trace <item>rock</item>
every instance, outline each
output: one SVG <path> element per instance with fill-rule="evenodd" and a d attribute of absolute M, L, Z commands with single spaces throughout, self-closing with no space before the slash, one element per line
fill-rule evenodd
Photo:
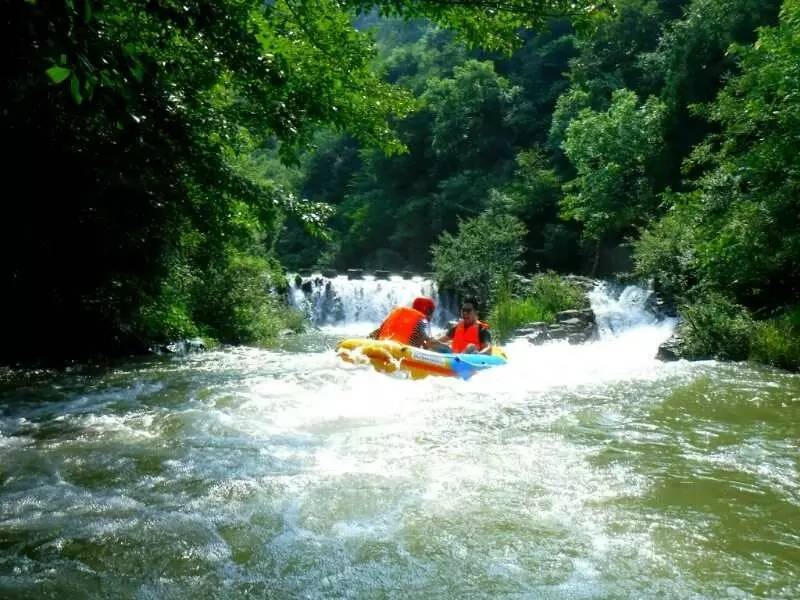
<path fill-rule="evenodd" d="M 363 279 L 363 269 L 347 269 L 347 274 L 348 280 L 358 280 Z"/>
<path fill-rule="evenodd" d="M 206 350 L 205 341 L 201 338 L 192 338 L 194 339 L 178 340 L 165 344 L 158 344 L 150 347 L 149 350 L 156 354 L 172 354 L 181 355 L 196 352 L 201 352 Z"/>
<path fill-rule="evenodd" d="M 410 271 L 405 270 L 401 272 L 401 275 L 403 279 L 412 279 L 414 275 L 412 271 Z"/>
<path fill-rule="evenodd" d="M 582 288 L 586 292 L 588 292 L 595 288 L 600 282 L 598 280 L 592 279 L 588 277 L 576 275 L 565 275 L 563 278 L 577 285 Z"/>
<path fill-rule="evenodd" d="M 569 319 L 560 320 L 560 325 L 567 328 L 571 329 L 575 329 L 583 327 L 587 324 L 584 321 L 578 318 L 567 318 Z"/>
<path fill-rule="evenodd" d="M 597 334 L 597 330 L 596 325 L 592 322 L 587 322 L 577 318 L 572 318 L 558 323 L 549 325 L 543 322 L 533 323 L 517 331 L 517 335 L 524 336 L 530 344 L 539 345 L 547 341 L 556 340 L 566 340 L 571 344 L 583 343 L 591 340 L 595 338 Z"/>
<path fill-rule="evenodd" d="M 678 317 L 676 308 L 673 304 L 668 302 L 661 296 L 657 293 L 653 293 L 648 298 L 645 304 L 645 309 L 660 318 L 666 317 L 673 318 Z"/>
<path fill-rule="evenodd" d="M 321 273 L 325 278 L 332 279 L 337 277 L 339 272 L 335 269 L 325 269 L 321 271 Z"/>
<path fill-rule="evenodd" d="M 546 330 L 541 330 L 530 334 L 526 336 L 527 341 L 532 344 L 536 345 L 540 345 L 549 340 L 550 338 Z"/>
<path fill-rule="evenodd" d="M 592 309 L 574 309 L 572 310 L 568 310 L 562 311 L 556 314 L 556 320 L 559 322 L 564 322 L 577 319 L 585 323 L 596 323 L 595 315 Z"/>
<path fill-rule="evenodd" d="M 193 352 L 197 352 L 206 350 L 206 345 L 203 339 L 198 337 L 185 341 L 186 345 L 188 351 Z"/>
<path fill-rule="evenodd" d="M 569 334 L 567 338 L 568 343 L 572 345 L 579 344 L 583 343 L 589 340 L 589 336 L 584 332 Z"/>
<path fill-rule="evenodd" d="M 540 333 L 547 330 L 548 324 L 544 322 L 532 322 L 516 330 L 515 335 L 523 337 L 531 335 Z"/>
<path fill-rule="evenodd" d="M 675 361 L 682 358 L 682 340 L 680 336 L 676 334 L 674 334 L 659 346 L 656 356 L 656 359 L 667 362 L 668 361 Z"/>
<path fill-rule="evenodd" d="M 390 271 L 386 270 L 375 270 L 374 275 L 375 279 L 386 280 L 388 280 L 390 276 Z"/>

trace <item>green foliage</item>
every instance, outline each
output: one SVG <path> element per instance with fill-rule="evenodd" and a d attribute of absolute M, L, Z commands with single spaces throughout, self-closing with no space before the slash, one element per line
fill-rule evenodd
<path fill-rule="evenodd" d="M 176 256 L 168 267 L 168 273 L 164 278 L 158 291 L 154 296 L 144 300 L 139 309 L 138 318 L 133 326 L 143 345 L 150 343 L 163 343 L 198 336 L 200 333 L 192 311 L 191 289 L 199 284 L 187 263 Z"/>
<path fill-rule="evenodd" d="M 724 296 L 715 292 L 709 292 L 700 296 L 693 302 L 682 307 L 680 312 L 683 319 L 679 332 L 683 341 L 683 351 L 686 358 L 705 359 L 745 360 L 749 355 L 751 339 L 754 332 L 754 323 L 748 311 L 743 307 L 732 302 Z"/>
<path fill-rule="evenodd" d="M 553 273 L 543 273 L 535 276 L 528 291 L 520 297 L 515 297 L 511 292 L 511 288 L 508 278 L 500 282 L 489 317 L 489 321 L 498 339 L 505 340 L 518 328 L 530 323 L 537 322 L 554 323 L 557 312 L 586 307 L 588 302 L 585 293 L 576 285 Z"/>
<path fill-rule="evenodd" d="M 691 216 L 696 209 L 697 195 L 676 196 L 664 193 L 663 198 L 671 207 L 664 216 L 640 232 L 640 238 L 634 243 L 634 256 L 635 270 L 641 277 L 655 277 L 656 288 L 662 293 L 671 298 L 684 294 L 697 283 L 696 253 L 692 250 L 696 235 Z"/>
<path fill-rule="evenodd" d="M 461 39 L 472 45 L 509 52 L 521 43 L 519 29 L 540 29 L 548 19 L 555 15 L 568 15 L 579 29 L 589 31 L 615 10 L 615 2 L 609 0 L 507 0 L 489 5 L 480 0 L 464 0 L 457 2 L 443 2 L 439 0 L 380 0 L 376 1 L 362 0 L 347 0 L 345 4 L 367 11 L 375 7 L 384 15 L 407 19 L 426 18 L 446 28 L 455 30 Z"/>
<path fill-rule="evenodd" d="M 800 277 L 795 267 L 800 259 L 800 206 L 797 191 L 800 187 L 800 160 L 796 151 L 797 136 L 800 131 L 800 64 L 797 60 L 798 29 L 791 19 L 799 14 L 796 2 L 787 2 L 782 13 L 782 23 L 778 27 L 762 29 L 756 46 L 736 49 L 742 60 L 742 73 L 728 82 L 706 113 L 721 127 L 721 132 L 696 149 L 689 164 L 692 168 L 706 171 L 693 181 L 695 191 L 670 196 L 671 210 L 661 221 L 649 227 L 637 246 L 639 272 L 667 281 L 676 289 L 692 284 L 721 291 L 748 307 L 779 306 L 796 298 L 800 285 Z"/>
<path fill-rule="evenodd" d="M 795 306 L 780 317 L 756 323 L 754 335 L 752 340 L 750 358 L 763 363 L 790 370 L 800 370 L 800 306 Z"/>
<path fill-rule="evenodd" d="M 14 57 L 3 77 L 4 112 L 0 120 L 0 134 L 14 153 L 7 163 L 9 188 L 26 190 L 24 197 L 10 205 L 0 224 L 0 253 L 8 258 L 0 282 L 6 292 L 7 348 L 0 358 L 42 355 L 41 338 L 54 340 L 43 351 L 54 355 L 140 351 L 149 340 L 208 331 L 223 340 L 255 341 L 269 336 L 264 313 L 257 307 L 274 301 L 257 283 L 285 215 L 294 215 L 307 229 L 319 231 L 327 210 L 290 192 L 295 180 L 275 160 L 297 158 L 297 151 L 322 124 L 394 153 L 403 149 L 388 123 L 413 107 L 409 94 L 382 81 L 371 65 L 376 52 L 370 35 L 353 29 L 351 15 L 332 2 L 261 2 L 245 0 L 158 2 L 112 0 L 101 4 L 81 2 L 11 3 L 0 27 L 6 56 Z M 178 269 L 198 283 L 184 286 L 174 281 Z M 209 299 L 200 301 L 202 287 L 208 286 Z"/>
<path fill-rule="evenodd" d="M 584 292 L 578 285 L 553 273 L 544 273 L 535 276 L 531 284 L 530 295 L 542 308 L 545 312 L 552 315 L 547 321 L 554 319 L 556 313 L 564 310 L 588 307 L 588 301 Z"/>
<path fill-rule="evenodd" d="M 461 45 L 453 42 L 450 33 L 419 25 L 410 38 L 383 25 L 377 31 L 378 40 L 405 40 L 400 47 L 379 49 L 388 78 L 419 93 L 424 101 L 419 111 L 397 124 L 398 135 L 408 149 L 408 154 L 388 156 L 362 148 L 348 176 L 336 168 L 337 158 L 322 147 L 310 167 L 302 195 L 334 203 L 338 209 L 330 224 L 333 240 L 323 246 L 302 236 L 296 229 L 286 232 L 285 241 L 291 240 L 292 256 L 285 255 L 290 244 L 281 242 L 281 254 L 291 261 L 300 256 L 306 265 L 321 261 L 342 268 L 357 266 L 427 270 L 430 245 L 445 231 L 455 233 L 459 220 L 472 218 L 494 205 L 495 196 L 509 201 L 493 208 L 519 217 L 528 227 L 526 262 L 530 265 L 570 269 L 578 263 L 576 227 L 561 224 L 556 205 L 563 192 L 546 153 L 531 143 L 544 143 L 553 103 L 567 82 L 563 73 L 572 54 L 573 32 L 564 21 L 556 21 L 540 34 L 526 31 L 524 46 L 509 59 L 485 56 L 478 60 Z M 333 191 L 327 181 L 337 183 Z"/>
<path fill-rule="evenodd" d="M 476 218 L 461 222 L 456 235 L 444 232 L 432 249 L 433 258 L 432 263 L 436 279 L 441 289 L 448 289 L 465 296 L 475 296 L 481 304 L 485 304 L 498 278 L 507 277 L 517 272 L 521 265 L 522 243 L 525 233 L 525 226 L 514 217 L 484 213 Z"/>
<path fill-rule="evenodd" d="M 515 329 L 527 323 L 547 320 L 548 316 L 545 310 L 531 298 L 517 298 L 512 295 L 510 278 L 502 278 L 496 287 L 492 307 L 487 320 L 491 324 L 493 335 L 498 342 L 506 341 Z"/>
<path fill-rule="evenodd" d="M 591 99 L 591 106 L 596 109 L 604 109 L 613 91 L 625 88 L 637 91 L 642 96 L 657 92 L 655 88 L 647 86 L 649 76 L 641 62 L 640 57 L 656 48 L 664 26 L 668 21 L 660 4 L 666 3 L 649 0 L 619 0 L 616 17 L 605 21 L 592 36 L 588 36 L 578 41 L 578 55 L 571 65 L 571 76 L 574 90 L 583 90 Z"/>
<path fill-rule="evenodd" d="M 532 148 L 521 152 L 516 157 L 517 170 L 514 177 L 503 189 L 502 193 L 489 198 L 496 198 L 501 202 L 494 210 L 505 211 L 519 219 L 526 224 L 528 231 L 525 241 L 526 248 L 525 261 L 529 270 L 540 270 L 544 268 L 553 268 L 566 271 L 576 267 L 579 260 L 577 231 L 575 225 L 562 223 L 559 218 L 558 207 L 563 198 L 562 183 L 545 152 L 538 148 Z"/>
<path fill-rule="evenodd" d="M 591 98 L 588 93 L 578 88 L 572 88 L 559 97 L 556 103 L 551 122 L 548 139 L 548 143 L 552 150 L 557 151 L 563 150 L 563 145 L 566 138 L 568 128 L 571 122 L 584 110 L 591 108 Z"/>
<path fill-rule="evenodd" d="M 598 240 L 627 230 L 632 226 L 646 221 L 656 210 L 656 197 L 653 183 L 648 168 L 660 155 L 663 145 L 662 137 L 663 105 L 654 98 L 650 98 L 640 107 L 635 93 L 628 90 L 619 90 L 614 92 L 609 110 L 601 113 L 584 108 L 570 123 L 564 144 L 565 153 L 574 166 L 577 177 L 566 185 L 567 194 L 562 201 L 562 215 L 582 223 L 584 235 L 589 239 Z"/>
<path fill-rule="evenodd" d="M 781 0 L 693 0 L 687 4 L 682 17 L 667 23 L 655 49 L 639 55 L 638 62 L 644 76 L 641 91 L 647 94 L 658 92 L 666 107 L 668 150 L 665 154 L 662 169 L 671 182 L 673 189 L 679 189 L 681 164 L 693 147 L 702 142 L 705 136 L 717 129 L 700 114 L 690 109 L 698 103 L 712 101 L 727 79 L 737 71 L 736 56 L 728 51 L 732 43 L 752 43 L 758 26 L 774 24 Z"/>
<path fill-rule="evenodd" d="M 446 167 L 451 165 L 456 168 L 472 167 L 495 161 L 510 154 L 511 149 L 505 123 L 506 116 L 513 108 L 520 89 L 511 85 L 506 79 L 497 75 L 491 62 L 470 60 L 455 68 L 451 79 L 429 80 L 423 99 L 434 116 L 431 134 L 431 148 L 439 163 Z"/>
<path fill-rule="evenodd" d="M 502 299 L 502 279 L 524 267 L 572 269 L 578 265 L 578 234 L 599 243 L 642 233 L 636 248 L 637 270 L 676 296 L 704 299 L 710 327 L 734 340 L 740 324 L 714 292 L 726 295 L 731 305 L 772 308 L 792 304 L 800 292 L 800 217 L 797 143 L 800 121 L 797 0 L 786 0 L 777 21 L 778 0 L 505 0 L 499 3 L 390 0 L 164 1 L 9 2 L 0 29 L 6 62 L 0 132 L 8 148 L 6 187 L 25 191 L 6 203 L 0 226 L 6 348 L 0 360 L 41 353 L 39 339 L 51 339 L 53 353 L 125 352 L 174 337 L 209 335 L 225 341 L 264 342 L 293 319 L 280 304 L 278 256 L 293 268 L 313 264 L 426 269 L 432 243 L 434 266 L 445 284 L 504 305 L 503 324 L 538 309 L 526 299 Z M 791 355 L 775 349 L 786 330 L 782 320 L 760 326 L 764 356 Z"/>
<path fill-rule="evenodd" d="M 727 51 L 732 43 L 753 43 L 757 26 L 774 24 L 781 0 L 729 0 L 723 3 L 716 0 L 694 0 L 688 4 L 682 18 L 669 23 L 659 40 L 657 48 L 641 54 L 638 58 L 639 66 L 652 81 L 651 85 L 662 88 L 662 97 L 671 113 L 681 112 L 693 103 L 712 101 L 726 74 L 734 67 L 733 58 Z"/>

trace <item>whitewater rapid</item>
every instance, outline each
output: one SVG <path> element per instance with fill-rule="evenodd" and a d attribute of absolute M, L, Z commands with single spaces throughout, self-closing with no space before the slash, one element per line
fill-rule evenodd
<path fill-rule="evenodd" d="M 675 325 L 646 311 L 644 289 L 596 289 L 592 300 L 601 333 L 597 341 L 574 346 L 558 341 L 535 347 L 522 338 L 508 343 L 509 364 L 476 374 L 470 381 L 433 377 L 418 381 L 376 373 L 370 366 L 343 364 L 333 350 L 339 335 L 365 334 L 376 322 L 346 321 L 312 331 L 305 351 L 226 348 L 191 356 L 131 361 L 106 370 L 63 373 L 0 390 L 0 597 L 59 597 L 214 598 L 224 597 L 385 598 L 639 598 L 797 597 L 800 593 L 800 475 L 797 461 L 800 424 L 800 377 L 744 364 L 660 362 L 653 355 Z"/>

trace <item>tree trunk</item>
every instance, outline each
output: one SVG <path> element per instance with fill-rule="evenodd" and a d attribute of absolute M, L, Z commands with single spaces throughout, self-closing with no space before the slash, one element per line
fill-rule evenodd
<path fill-rule="evenodd" d="M 599 263 L 600 255 L 600 248 L 601 244 L 600 239 L 596 240 L 595 248 L 594 257 L 590 275 L 593 278 L 595 278 Z"/>

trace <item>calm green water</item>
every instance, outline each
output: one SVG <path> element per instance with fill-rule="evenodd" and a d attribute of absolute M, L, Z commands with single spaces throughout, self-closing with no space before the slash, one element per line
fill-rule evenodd
<path fill-rule="evenodd" d="M 0 389 L 0 597 L 5 598 L 578 598 L 800 598 L 800 377 L 768 369 L 711 362 L 662 364 L 650 359 L 663 330 L 640 328 L 627 335 L 580 347 L 511 345 L 512 363 L 464 382 L 441 379 L 412 382 L 341 364 L 322 338 L 307 351 L 226 350 L 177 359 L 153 359 L 103 371 L 23 378 Z"/>

